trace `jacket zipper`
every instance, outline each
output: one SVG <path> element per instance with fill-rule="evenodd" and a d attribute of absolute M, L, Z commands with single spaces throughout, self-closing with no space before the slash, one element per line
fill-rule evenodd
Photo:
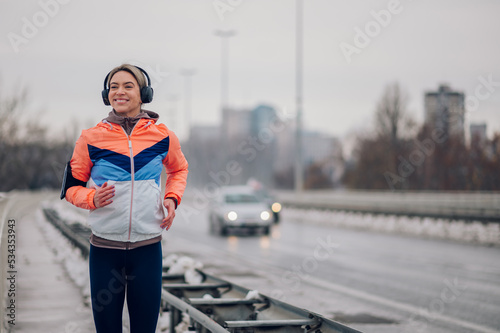
<path fill-rule="evenodd" d="M 130 136 L 126 133 L 125 128 L 124 130 L 122 126 L 122 129 L 126 135 L 128 143 L 130 156 L 131 164 L 131 190 L 130 209 L 129 224 L 128 237 L 128 241 L 130 241 L 131 237 L 132 218 L 133 214 L 133 204 L 134 192 L 135 170 L 133 154 L 132 142 L 130 138 L 131 135 L 135 126 L 133 127 Z"/>

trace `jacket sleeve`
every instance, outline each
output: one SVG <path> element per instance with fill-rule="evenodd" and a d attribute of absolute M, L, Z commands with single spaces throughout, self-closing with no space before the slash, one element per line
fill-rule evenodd
<path fill-rule="evenodd" d="M 178 204 L 180 204 L 187 183 L 188 167 L 188 163 L 184 155 L 181 150 L 180 142 L 176 135 L 171 131 L 169 131 L 170 144 L 168 153 L 166 157 L 163 161 L 166 171 L 167 177 L 165 191 L 165 197 L 172 197 L 176 198 Z"/>
<path fill-rule="evenodd" d="M 84 133 L 82 131 L 82 134 L 75 144 L 75 148 L 70 163 L 72 174 L 73 177 L 83 182 L 87 182 L 90 178 L 91 170 L 93 165 L 90 159 Z M 76 206 L 85 209 L 94 209 L 96 208 L 93 202 L 95 191 L 95 189 L 91 189 L 81 186 L 71 186 L 66 192 L 66 200 Z"/>

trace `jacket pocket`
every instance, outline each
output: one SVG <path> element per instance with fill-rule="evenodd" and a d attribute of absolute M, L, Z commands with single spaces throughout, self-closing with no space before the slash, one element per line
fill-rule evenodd
<path fill-rule="evenodd" d="M 154 180 L 135 181 L 134 208 L 133 213 L 132 232 L 134 233 L 146 235 L 158 234 L 162 232 L 160 225 L 164 217 L 165 217 L 161 198 L 161 190 Z"/>
<path fill-rule="evenodd" d="M 101 207 L 91 211 L 89 215 L 89 224 L 92 229 L 93 230 L 100 234 L 126 234 L 128 230 L 130 218 L 130 208 L 131 200 L 130 189 L 131 185 L 130 182 L 112 182 L 111 181 L 107 183 L 111 186 L 111 182 L 115 186 L 115 196 L 112 198 L 113 202 L 105 207 Z"/>

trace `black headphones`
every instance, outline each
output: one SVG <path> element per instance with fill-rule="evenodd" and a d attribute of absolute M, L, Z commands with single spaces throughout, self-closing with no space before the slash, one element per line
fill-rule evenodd
<path fill-rule="evenodd" d="M 144 74 L 147 79 L 147 86 L 142 87 L 140 92 L 141 96 L 141 99 L 142 103 L 149 103 L 152 101 L 153 97 L 153 89 L 151 86 L 151 81 L 149 76 L 146 71 L 141 68 L 137 66 L 133 66 L 138 69 Z M 104 81 L 104 88 L 102 92 L 102 96 L 104 104 L 106 105 L 110 105 L 110 102 L 108 97 L 109 95 L 109 88 L 107 84 L 109 77 L 110 73 L 108 73 Z M 128 73 L 128 70 L 124 70 L 127 71 Z"/>

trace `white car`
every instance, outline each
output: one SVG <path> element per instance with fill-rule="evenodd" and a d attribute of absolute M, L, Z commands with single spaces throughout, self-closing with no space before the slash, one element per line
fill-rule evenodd
<path fill-rule="evenodd" d="M 209 214 L 210 232 L 215 234 L 226 235 L 230 229 L 251 229 L 252 231 L 263 230 L 264 234 L 269 234 L 271 226 L 273 223 L 273 215 L 269 208 L 268 204 L 259 199 L 255 194 L 252 188 L 247 186 L 226 186 L 219 189 L 218 194 L 211 204 L 209 210 Z"/>

